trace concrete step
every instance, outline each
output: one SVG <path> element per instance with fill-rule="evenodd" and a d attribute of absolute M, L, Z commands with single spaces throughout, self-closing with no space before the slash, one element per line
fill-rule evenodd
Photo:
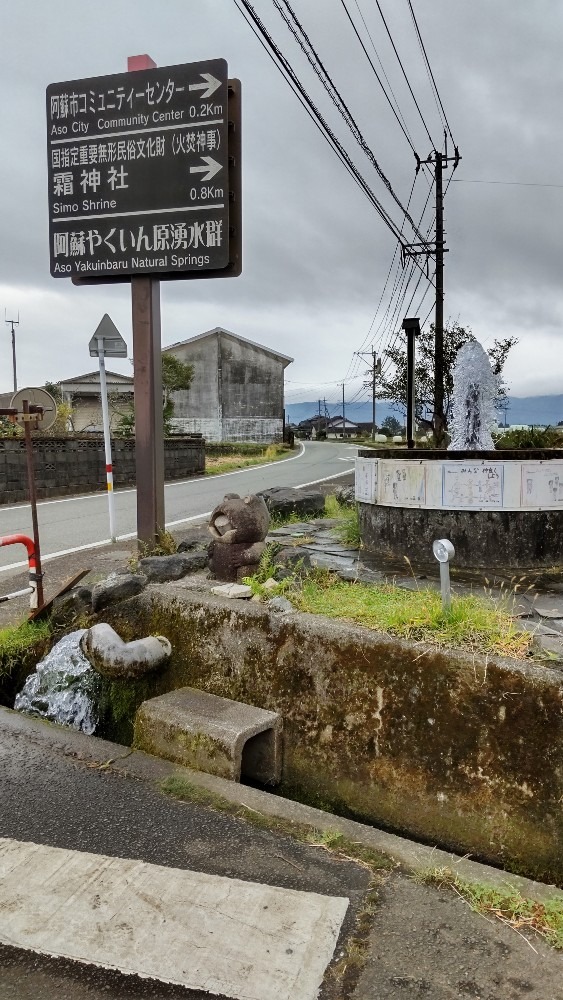
<path fill-rule="evenodd" d="M 282 720 L 279 714 L 213 695 L 195 688 L 185 687 L 146 701 L 139 707 L 135 722 L 134 747 L 194 769 L 239 782 L 242 776 L 266 784 L 277 784 L 281 778 L 282 754 L 281 740 Z"/>

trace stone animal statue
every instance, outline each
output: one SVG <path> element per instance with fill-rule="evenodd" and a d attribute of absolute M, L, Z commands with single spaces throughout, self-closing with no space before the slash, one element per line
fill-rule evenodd
<path fill-rule="evenodd" d="M 269 530 L 270 516 L 263 498 L 254 495 L 242 498 L 237 494 L 227 494 L 222 501 L 212 512 L 208 527 L 213 539 L 210 546 L 210 567 L 212 575 L 227 582 L 235 582 L 256 572 L 261 557 L 265 549 L 265 538 Z"/>

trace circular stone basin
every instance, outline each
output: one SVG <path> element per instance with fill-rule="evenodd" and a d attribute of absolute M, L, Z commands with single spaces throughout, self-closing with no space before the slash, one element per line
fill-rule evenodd
<path fill-rule="evenodd" d="M 359 504 L 360 530 L 364 549 L 375 561 L 403 565 L 406 556 L 416 568 L 437 567 L 432 552 L 432 542 L 438 538 L 449 538 L 457 550 L 452 568 L 491 569 L 506 572 L 541 569 L 560 570 L 563 566 L 563 449 L 470 451 L 366 449 L 359 451 L 356 463 L 356 498 Z"/>

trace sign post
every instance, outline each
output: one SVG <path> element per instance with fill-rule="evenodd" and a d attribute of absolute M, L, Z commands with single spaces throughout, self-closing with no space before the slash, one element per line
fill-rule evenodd
<path fill-rule="evenodd" d="M 105 356 L 116 357 L 127 357 L 127 345 L 116 328 L 109 316 L 105 314 L 89 344 L 89 351 L 91 356 L 98 356 L 99 361 L 100 385 L 105 454 L 105 463 L 107 484 L 110 538 L 113 543 L 117 541 L 113 484 L 113 472 L 110 425 L 107 392 L 107 386 L 105 364 Z"/>
<path fill-rule="evenodd" d="M 127 73 L 53 84 L 47 88 L 50 268 L 53 277 L 71 277 L 75 284 L 131 281 L 135 396 L 137 492 L 137 534 L 140 541 L 153 547 L 165 525 L 160 312 L 160 280 L 238 276 L 241 272 L 240 82 L 228 79 L 227 63 L 222 59 L 158 68 L 149 56 L 129 57 Z"/>

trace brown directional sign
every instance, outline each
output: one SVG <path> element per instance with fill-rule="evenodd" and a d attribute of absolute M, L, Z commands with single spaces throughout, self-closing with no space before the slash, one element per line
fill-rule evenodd
<path fill-rule="evenodd" d="M 50 85 L 47 89 L 49 216 L 51 275 L 76 279 L 128 280 L 131 276 L 204 277 L 238 272 L 233 236 L 237 229 L 240 255 L 240 182 L 237 200 L 232 191 L 234 159 L 240 168 L 240 154 L 235 158 L 233 151 L 240 142 L 240 114 L 237 131 L 232 122 L 233 88 L 229 88 L 227 64 L 223 59 L 154 69 Z"/>

